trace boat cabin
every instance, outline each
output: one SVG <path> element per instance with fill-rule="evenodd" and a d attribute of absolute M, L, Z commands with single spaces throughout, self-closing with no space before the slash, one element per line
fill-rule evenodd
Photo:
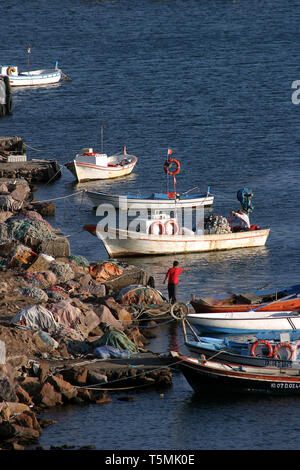
<path fill-rule="evenodd" d="M 108 166 L 108 158 L 107 154 L 102 154 L 95 152 L 93 152 L 93 148 L 83 148 L 81 154 L 76 156 L 76 161 L 80 161 L 85 163 L 89 163 L 95 165 L 104 166 Z"/>

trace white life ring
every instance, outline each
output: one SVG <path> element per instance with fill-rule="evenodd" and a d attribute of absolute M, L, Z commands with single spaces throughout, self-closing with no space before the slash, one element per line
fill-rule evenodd
<path fill-rule="evenodd" d="M 165 234 L 165 230 L 164 225 L 160 220 L 153 222 L 150 227 L 150 234 L 161 235 Z M 154 230 L 157 227 L 159 227 L 160 231 L 160 233 L 155 233 Z"/>
<path fill-rule="evenodd" d="M 284 343 L 279 343 L 274 349 L 274 358 L 278 359 L 282 359 L 279 355 L 279 351 L 282 350 L 286 351 L 288 353 L 288 357 L 284 359 L 288 360 L 292 360 L 292 359 L 294 355 L 294 350 L 291 344 L 287 342 L 282 342 Z"/>
<path fill-rule="evenodd" d="M 169 220 L 165 222 L 164 227 L 165 234 L 170 235 L 177 235 L 179 231 L 179 227 L 176 221 L 174 220 Z M 168 228 L 171 227 L 171 232 L 170 234 Z"/>

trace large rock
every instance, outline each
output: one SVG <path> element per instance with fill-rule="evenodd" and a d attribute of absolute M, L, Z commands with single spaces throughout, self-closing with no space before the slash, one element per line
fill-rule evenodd
<path fill-rule="evenodd" d="M 123 331 L 124 327 L 122 322 L 116 319 L 107 306 L 103 305 L 99 305 L 101 306 L 94 306 L 94 310 L 95 312 L 98 316 L 100 320 L 100 325 L 103 324 L 107 326 L 110 330 L 119 330 Z"/>

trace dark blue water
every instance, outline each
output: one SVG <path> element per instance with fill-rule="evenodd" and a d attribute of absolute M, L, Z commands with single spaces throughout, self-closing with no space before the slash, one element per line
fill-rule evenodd
<path fill-rule="evenodd" d="M 269 283 L 275 288 L 298 283 L 300 271 L 299 171 L 300 107 L 292 103 L 292 82 L 299 79 L 300 6 L 289 0 L 266 1 L 252 0 L 235 1 L 163 0 L 78 0 L 26 1 L 7 0 L 1 9 L 1 62 L 27 68 L 26 44 L 31 41 L 30 69 L 53 67 L 56 61 L 72 81 L 49 87 L 13 91 L 14 113 L 0 121 L 1 135 L 17 135 L 24 138 L 29 158 L 56 158 L 61 165 L 72 158 L 83 147 L 100 148 L 100 126 L 104 122 L 104 150 L 108 153 L 121 150 L 123 145 L 139 158 L 138 166 L 130 177 L 99 183 L 76 184 L 66 168 L 59 181 L 38 188 L 36 195 L 40 200 L 56 199 L 56 215 L 50 222 L 64 231 L 69 237 L 73 254 L 81 254 L 91 260 L 107 258 L 101 242 L 82 230 L 82 225 L 97 221 L 91 205 L 82 195 L 64 198 L 86 187 L 118 193 L 159 191 L 166 188 L 163 164 L 169 146 L 183 166 L 177 180 L 179 192 L 198 185 L 204 192 L 209 184 L 216 197 L 214 208 L 215 213 L 228 216 L 230 210 L 239 208 L 236 191 L 245 186 L 253 190 L 255 208 L 251 222 L 272 228 L 266 248 L 230 252 L 178 256 L 180 263 L 192 269 L 182 277 L 180 298 L 188 301 L 192 293 L 204 296 L 225 291 L 252 291 Z M 176 376 L 172 388 L 161 398 L 159 392 L 139 392 L 137 402 L 125 403 L 114 398 L 112 404 L 52 412 L 60 421 L 43 432 L 40 444 L 45 446 L 66 444 L 78 446 L 90 444 L 99 449 L 295 449 L 300 447 L 299 402 L 297 398 L 197 399 L 182 376 Z M 155 275 L 156 286 L 166 294 L 162 281 L 173 257 L 134 260 Z M 153 349 L 165 353 L 169 344 L 169 332 L 166 326 L 153 344 Z"/>

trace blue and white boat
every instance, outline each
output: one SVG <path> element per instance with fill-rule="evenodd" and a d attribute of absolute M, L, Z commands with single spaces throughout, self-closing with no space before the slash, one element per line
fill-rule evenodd
<path fill-rule="evenodd" d="M 300 313 L 293 311 L 277 311 L 273 312 L 267 311 L 251 310 L 246 312 L 235 312 L 213 313 L 202 314 L 198 313 L 191 313 L 186 316 L 187 320 L 196 328 L 198 332 L 204 333 L 225 334 L 254 334 L 258 332 L 265 332 L 269 331 L 286 332 L 300 330 Z"/>
<path fill-rule="evenodd" d="M 153 193 L 144 197 L 130 194 L 118 195 L 113 194 L 87 190 L 86 193 L 90 200 L 97 206 L 101 204 L 109 204 L 118 209 L 125 210 L 132 208 L 139 210 L 147 209 L 160 210 L 173 210 L 186 208 L 207 207 L 211 207 L 214 201 L 214 196 L 210 192 L 209 186 L 207 192 L 203 193 L 196 193 L 192 194 L 188 192 L 180 194 L 175 192 L 157 193 Z"/>
<path fill-rule="evenodd" d="M 62 71 L 58 67 L 58 63 L 56 63 L 55 68 L 51 69 L 43 69 L 23 72 L 19 72 L 18 66 L 14 65 L 0 65 L 0 75 L 8 76 L 10 85 L 12 87 L 37 86 L 53 84 L 58 83 L 62 78 Z"/>

